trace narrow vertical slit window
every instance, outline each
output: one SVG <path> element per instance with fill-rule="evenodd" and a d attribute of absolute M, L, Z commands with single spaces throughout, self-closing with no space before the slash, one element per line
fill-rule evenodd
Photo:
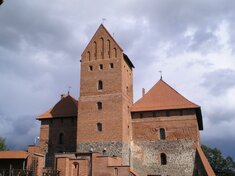
<path fill-rule="evenodd" d="M 101 131 L 100 132 L 103 130 L 102 127 L 102 123 L 97 123 L 97 131 Z"/>
<path fill-rule="evenodd" d="M 95 61 L 97 58 L 97 44 L 98 43 L 94 42 L 94 55 Z"/>
<path fill-rule="evenodd" d="M 103 60 L 104 58 L 104 40 L 101 36 L 100 41 L 101 39 L 101 56 Z"/>
<path fill-rule="evenodd" d="M 109 65 L 111 69 L 114 68 L 114 64 L 112 63 L 109 64 Z"/>
<path fill-rule="evenodd" d="M 64 144 L 64 134 L 62 133 L 59 134 L 59 139 L 58 143 L 60 144 Z"/>
<path fill-rule="evenodd" d="M 87 54 L 87 60 L 90 61 L 91 61 L 90 55 L 90 51 L 88 51 Z"/>
<path fill-rule="evenodd" d="M 115 59 L 117 56 L 117 50 L 118 49 L 114 48 L 114 53 Z"/>
<path fill-rule="evenodd" d="M 165 153 L 161 153 L 160 155 L 161 161 L 161 165 L 166 165 L 167 163 L 167 157 Z"/>
<path fill-rule="evenodd" d="M 110 50 L 111 50 L 110 40 L 107 40 L 108 46 L 108 57 L 111 58 Z"/>
<path fill-rule="evenodd" d="M 159 133 L 160 131 L 160 138 L 161 140 L 165 140 L 166 138 L 165 129 L 164 128 L 160 128 Z"/>
<path fill-rule="evenodd" d="M 89 71 L 93 71 L 93 66 L 90 65 L 89 67 Z"/>
<path fill-rule="evenodd" d="M 103 70 L 103 64 L 100 64 L 99 67 L 100 70 Z"/>
<path fill-rule="evenodd" d="M 102 102 L 97 102 L 97 108 L 98 110 L 102 110 Z"/>
<path fill-rule="evenodd" d="M 98 82 L 98 90 L 103 90 L 103 83 L 100 79 Z"/>

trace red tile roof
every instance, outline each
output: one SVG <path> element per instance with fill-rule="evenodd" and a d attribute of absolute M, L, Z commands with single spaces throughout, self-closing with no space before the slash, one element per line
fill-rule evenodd
<path fill-rule="evenodd" d="M 198 146 L 197 148 L 197 152 L 204 168 L 208 176 L 215 176 L 215 174 L 205 155 L 202 149 L 201 150 L 201 146 Z"/>
<path fill-rule="evenodd" d="M 25 159 L 31 154 L 25 151 L 0 151 L 0 159 Z"/>
<path fill-rule="evenodd" d="M 54 107 L 50 109 L 46 112 L 38 116 L 38 120 L 50 118 L 57 117 L 66 117 L 77 116 L 78 108 L 78 101 L 74 99 L 74 98 L 69 95 L 66 96 L 61 98 L 61 99 Z"/>
<path fill-rule="evenodd" d="M 199 106 L 186 99 L 185 97 L 180 94 L 165 82 L 161 79 L 141 98 L 135 103 L 133 105 L 131 109 L 132 112 L 144 111 L 159 110 L 182 109 L 193 108 L 200 108 Z"/>

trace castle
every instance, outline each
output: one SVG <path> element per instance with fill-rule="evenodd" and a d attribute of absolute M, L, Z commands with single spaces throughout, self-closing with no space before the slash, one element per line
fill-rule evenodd
<path fill-rule="evenodd" d="M 143 97 L 133 104 L 133 73 L 134 65 L 118 44 L 102 24 L 101 24 L 89 43 L 81 55 L 80 96 L 78 100 L 69 95 L 61 95 L 61 99 L 50 109 L 36 118 L 41 122 L 40 133 L 40 140 L 38 145 L 30 146 L 27 151 L 21 151 L 15 152 L 15 156 L 19 155 L 19 152 L 25 152 L 22 159 L 24 163 L 23 167 L 30 169 L 34 168 L 36 175 L 44 175 L 49 174 L 49 170 L 56 170 L 62 176 L 136 176 L 201 176 L 208 175 L 213 176 L 214 174 L 200 146 L 200 137 L 199 130 L 203 130 L 203 124 L 201 110 L 199 106 L 188 100 L 166 83 L 162 78 L 146 93 L 143 90 Z M 12 151 L 8 151 L 8 156 L 5 152 L 5 159 L 11 160 Z M 0 165 L 4 158 L 3 152 L 0 152 Z"/>

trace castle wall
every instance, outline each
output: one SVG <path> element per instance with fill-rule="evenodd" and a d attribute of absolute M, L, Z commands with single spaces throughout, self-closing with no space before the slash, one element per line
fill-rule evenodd
<path fill-rule="evenodd" d="M 190 115 L 176 116 L 148 118 L 143 118 L 133 119 L 132 124 L 133 131 L 132 132 L 133 140 L 131 144 L 131 165 L 135 171 L 136 171 L 141 175 L 181 175 L 192 176 L 194 167 L 196 148 L 199 142 L 199 135 L 197 122 L 196 117 L 194 114 Z M 165 128 L 165 139 L 160 139 L 160 128 Z M 166 157 L 166 164 L 161 164 L 161 154 L 164 153 Z"/>

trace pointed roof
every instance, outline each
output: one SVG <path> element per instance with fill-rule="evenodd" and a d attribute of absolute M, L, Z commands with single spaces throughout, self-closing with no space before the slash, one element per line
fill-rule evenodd
<path fill-rule="evenodd" d="M 102 23 L 98 28 L 94 35 L 93 36 L 88 44 L 84 50 L 82 54 L 82 56 L 88 47 L 93 41 L 97 34 L 98 36 L 98 33 L 104 31 L 110 38 L 117 46 L 122 52 L 123 50 L 119 45 L 108 31 Z"/>
<path fill-rule="evenodd" d="M 62 96 L 60 101 L 59 102 L 55 104 L 55 106 L 50 109 L 46 112 L 38 116 L 38 120 L 46 119 L 56 117 L 66 117 L 77 116 L 78 108 L 78 101 L 73 98 L 73 97 L 68 94 L 67 96 Z"/>
<path fill-rule="evenodd" d="M 186 109 L 196 109 L 196 113 L 198 122 L 199 128 L 201 131 L 203 129 L 202 118 L 200 106 L 199 106 L 192 102 L 187 99 L 179 93 L 169 85 L 161 79 L 146 93 L 146 94 L 135 103 L 132 105 L 131 112 L 152 111 L 161 110 L 165 110 Z"/>
<path fill-rule="evenodd" d="M 132 106 L 132 112 L 138 111 L 142 111 L 161 110 L 178 109 L 195 108 L 199 108 L 199 106 L 195 104 L 188 100 L 165 82 L 161 79 L 149 90 L 149 91 Z"/>

